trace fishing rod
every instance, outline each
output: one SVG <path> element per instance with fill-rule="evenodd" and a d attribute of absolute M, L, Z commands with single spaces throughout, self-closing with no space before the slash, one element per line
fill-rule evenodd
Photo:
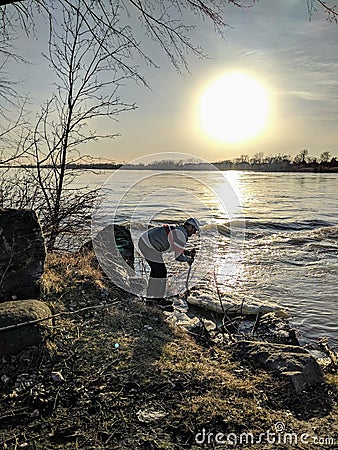
<path fill-rule="evenodd" d="M 186 284 L 186 290 L 188 293 L 189 289 L 189 280 L 191 271 L 192 263 L 190 266 L 189 264 L 189 268 L 187 273 Z"/>
<path fill-rule="evenodd" d="M 190 253 L 190 258 L 191 256 L 192 260 L 191 264 L 189 264 L 189 268 L 187 273 L 186 284 L 186 288 L 187 294 L 189 291 L 189 280 L 191 272 L 192 264 L 193 264 L 196 253 L 196 249 L 194 248 L 193 248 Z"/>

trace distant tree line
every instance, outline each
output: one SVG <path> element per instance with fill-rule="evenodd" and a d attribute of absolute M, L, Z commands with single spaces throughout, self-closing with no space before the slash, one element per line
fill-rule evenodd
<path fill-rule="evenodd" d="M 330 151 L 325 151 L 318 157 L 310 157 L 307 149 L 303 149 L 293 157 L 289 155 L 279 153 L 275 155 L 265 155 L 261 152 L 257 153 L 252 157 L 244 154 L 233 160 L 225 160 L 213 163 L 214 166 L 221 170 L 245 170 L 270 172 L 338 172 L 338 158 L 331 156 Z"/>
<path fill-rule="evenodd" d="M 243 154 L 239 157 L 232 160 L 226 160 L 210 163 L 204 163 L 186 160 L 174 161 L 176 160 L 160 160 L 147 163 L 133 164 L 101 163 L 77 165 L 73 164 L 68 168 L 81 169 L 88 169 L 92 168 L 106 170 L 113 169 L 117 169 L 121 167 L 125 169 L 136 170 L 213 170 L 214 166 L 221 170 L 248 170 L 253 171 L 276 172 L 286 171 L 289 172 L 338 172 L 338 157 L 332 157 L 329 151 L 325 151 L 318 157 L 310 157 L 307 149 L 303 149 L 293 157 L 289 155 L 279 153 L 275 155 L 265 155 L 261 152 L 257 153 L 252 157 L 248 155 Z"/>
<path fill-rule="evenodd" d="M 95 160 L 85 162 L 83 161 L 68 163 L 66 166 L 67 170 L 87 170 L 91 169 L 100 170 L 116 170 L 122 167 L 125 170 L 211 170 L 215 167 L 221 170 L 245 170 L 267 172 L 333 172 L 338 173 L 338 157 L 331 156 L 330 151 L 325 151 L 318 157 L 310 157 L 307 149 L 303 149 L 293 157 L 290 155 L 280 153 L 273 155 L 265 155 L 261 152 L 257 153 L 251 158 L 249 155 L 243 154 L 232 160 L 225 160 L 209 163 L 203 163 L 192 160 L 160 160 L 147 163 L 131 164 L 118 163 L 115 161 L 106 161 L 102 162 Z M 1 166 L 4 167 L 36 168 L 34 164 L 13 164 L 12 166 Z M 46 164 L 40 167 L 46 169 L 53 167 Z"/>

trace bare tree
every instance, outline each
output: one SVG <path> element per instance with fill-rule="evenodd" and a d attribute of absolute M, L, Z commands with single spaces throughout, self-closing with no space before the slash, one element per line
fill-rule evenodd
<path fill-rule="evenodd" d="M 307 0 L 307 4 L 309 13 L 310 20 L 315 11 L 316 12 L 317 12 L 319 8 L 323 9 L 327 14 L 330 21 L 338 22 L 338 13 L 336 4 L 332 1 L 314 0 Z"/>
<path fill-rule="evenodd" d="M 11 36 L 5 31 L 4 27 L 2 27 L 2 32 L 0 35 L 0 115 L 2 116 L 5 114 L 7 105 L 13 106 L 14 102 L 18 95 L 16 89 L 16 82 L 8 77 L 8 74 L 6 74 L 6 67 L 9 61 L 23 62 L 23 58 L 16 55 L 13 49 L 12 40 Z"/>
<path fill-rule="evenodd" d="M 24 63 L 25 59 L 16 54 L 13 48 L 12 41 L 12 36 L 3 28 L 0 34 L 0 125 L 0 165 L 8 164 L 23 155 L 19 150 L 20 143 L 22 139 L 22 134 L 23 128 L 26 122 L 25 118 L 26 110 L 27 98 L 20 96 L 17 89 L 18 81 L 12 79 L 10 74 L 6 72 L 7 67 L 9 62 L 20 63 Z"/>
<path fill-rule="evenodd" d="M 103 138 L 113 138 L 117 135 L 110 133 L 101 135 L 90 129 L 89 124 L 93 119 L 103 117 L 114 119 L 119 113 L 136 108 L 133 104 L 125 104 L 118 98 L 118 90 L 121 84 L 131 76 L 130 72 L 115 63 L 123 54 L 127 54 L 133 44 L 122 41 L 111 29 L 107 29 L 103 40 L 110 49 L 108 54 L 94 36 L 95 30 L 87 28 L 86 13 L 79 0 L 76 14 L 64 10 L 62 20 L 62 33 L 52 29 L 50 39 L 49 52 L 46 56 L 51 67 L 57 76 L 56 92 L 43 106 L 34 128 L 29 131 L 21 149 L 37 169 L 29 171 L 31 189 L 35 190 L 29 205 L 39 212 L 42 220 L 48 249 L 54 249 L 59 234 L 72 232 L 83 223 L 83 219 L 94 198 L 94 193 L 85 189 L 75 189 L 70 187 L 80 172 L 68 169 L 69 165 L 81 160 L 80 146 Z M 27 187 L 23 177 L 21 183 Z M 39 189 L 36 193 L 36 185 Z"/>
<path fill-rule="evenodd" d="M 25 141 L 27 137 L 27 127 L 29 126 L 28 121 L 26 116 L 27 112 L 26 106 L 27 98 L 22 98 L 17 94 L 17 103 L 14 105 L 15 115 L 13 119 L 13 113 L 9 117 L 2 110 L 0 126 L 0 168 L 13 163 L 16 160 L 18 160 L 25 156 Z"/>
<path fill-rule="evenodd" d="M 116 62 L 133 76 L 147 83 L 138 69 L 131 64 L 130 55 L 137 55 L 148 63 L 156 66 L 156 61 L 144 49 L 144 41 L 145 35 L 159 45 L 177 70 L 188 69 L 186 54 L 192 53 L 200 57 L 205 57 L 202 49 L 191 40 L 191 32 L 194 26 L 187 23 L 186 13 L 191 12 L 203 19 L 209 20 L 217 32 L 221 34 L 226 24 L 224 17 L 225 7 L 230 4 L 239 7 L 251 7 L 257 0 L 105 0 L 83 1 L 80 8 L 77 0 L 0 0 L 0 27 L 2 31 L 0 51 L 0 57 L 8 53 L 13 58 L 13 52 L 7 52 L 5 48 L 10 40 L 10 31 L 16 33 L 18 26 L 28 34 L 35 31 L 36 14 L 42 14 L 48 21 L 51 29 L 60 23 L 57 19 L 60 10 L 66 11 L 70 14 L 79 14 L 91 32 L 93 38 L 108 55 L 111 49 L 105 40 L 108 31 L 118 36 L 121 43 L 133 49 L 131 53 L 115 56 Z M 338 14 L 334 1 L 306 0 L 308 10 L 310 18 L 319 8 L 328 13 L 330 20 L 337 20 Z M 8 99 L 11 95 L 13 87 L 10 80 L 1 83 L 0 76 L 0 95 L 2 90 Z M 143 34 L 138 36 L 134 28 L 137 23 L 143 28 Z M 2 66 L 0 61 L 0 75 Z"/>
<path fill-rule="evenodd" d="M 21 108 L 15 117 L 8 115 L 6 107 L 13 107 L 19 103 L 15 80 L 6 74 L 7 63 L 12 60 L 23 62 L 15 53 L 12 46 L 13 39 L 22 29 L 27 34 L 38 34 L 35 25 L 37 15 L 41 15 L 48 21 L 50 29 L 49 56 L 51 65 L 60 79 L 63 89 L 67 89 L 68 75 L 66 71 L 59 72 L 59 68 L 63 67 L 62 54 L 63 50 L 55 45 L 55 35 L 59 40 L 66 29 L 69 37 L 70 31 L 67 23 L 70 17 L 77 17 L 86 33 L 77 36 L 78 57 L 90 41 L 91 55 L 98 49 L 102 69 L 102 61 L 109 62 L 109 70 L 125 77 L 131 77 L 148 85 L 140 70 L 141 61 L 156 67 L 156 61 L 144 51 L 143 45 L 134 28 L 138 26 L 142 28 L 143 35 L 157 42 L 169 58 L 177 70 L 187 69 L 186 53 L 192 52 L 199 56 L 204 56 L 202 50 L 190 42 L 190 34 L 192 27 L 185 25 L 183 19 L 185 11 L 189 10 L 212 22 L 219 32 L 224 23 L 220 13 L 227 2 L 240 6 L 241 1 L 229 0 L 207 0 L 203 1 L 187 0 L 179 1 L 159 0 L 93 0 L 80 2 L 76 0 L 18 0 L 16 1 L 0 1 L 0 114 L 2 118 L 0 129 L 0 165 L 12 163 L 16 159 L 20 159 L 30 145 L 27 141 L 25 125 L 21 120 L 24 116 Z M 33 134 L 41 142 L 42 136 L 41 125 L 51 118 L 51 112 L 54 107 L 61 112 L 61 96 L 48 102 L 42 110 L 39 125 Z M 89 108 L 87 116 L 82 117 L 81 125 L 97 115 L 95 108 Z M 97 61 L 90 66 L 92 71 L 85 75 L 94 80 Z M 67 99 L 66 103 L 70 109 L 70 115 L 74 117 L 74 106 Z M 86 64 L 90 53 L 88 50 L 80 63 Z M 84 87 L 80 93 L 94 93 L 92 84 L 88 92 Z M 74 148 L 72 142 L 63 142 L 65 148 Z M 61 169 L 60 179 L 63 186 L 64 173 Z M 78 105 L 83 96 L 78 96 L 75 101 Z M 41 163 L 47 163 L 48 158 L 46 154 Z M 118 82 L 116 78 L 113 96 L 116 91 Z M 77 73 L 77 89 L 81 74 Z M 73 67 L 70 79 L 75 75 Z M 138 66 L 133 62 L 138 60 Z M 106 111 L 110 117 L 111 111 Z"/>
<path fill-rule="evenodd" d="M 329 160 L 331 156 L 331 153 L 328 151 L 324 151 L 320 156 L 320 162 L 325 163 L 327 163 Z"/>
<path fill-rule="evenodd" d="M 262 164 L 264 157 L 264 153 L 262 152 L 256 152 L 258 153 L 254 154 L 253 158 L 250 159 L 250 164 Z"/>
<path fill-rule="evenodd" d="M 101 30 L 112 26 L 111 18 L 118 11 L 122 12 L 125 17 L 134 11 L 139 12 L 139 17 L 146 29 L 153 38 L 158 41 L 170 58 L 176 59 L 175 54 L 176 50 L 180 54 L 179 45 L 195 50 L 188 37 L 191 26 L 186 26 L 182 20 L 184 10 L 189 10 L 212 22 L 217 29 L 221 29 L 225 24 L 222 14 L 226 5 L 231 4 L 240 7 L 252 6 L 257 0 L 166 0 L 127 0 L 123 2 L 118 0 L 95 0 L 94 4 L 83 2 L 85 11 L 94 22 L 101 25 Z M 35 12 L 45 13 L 50 19 L 54 16 L 59 6 L 74 13 L 77 9 L 77 0 L 0 0 L 0 19 L 4 25 L 13 25 L 11 14 L 16 13 L 20 25 L 29 31 L 34 23 Z M 336 20 L 338 16 L 335 1 L 313 0 L 304 0 L 310 17 L 320 9 L 326 12 L 331 20 Z M 100 34 L 96 38 L 100 41 Z"/>
<path fill-rule="evenodd" d="M 139 68 L 132 62 L 135 57 L 144 62 L 156 66 L 157 62 L 145 50 L 144 40 L 146 36 L 159 45 L 175 67 L 179 71 L 188 69 L 187 54 L 192 53 L 200 57 L 205 57 L 202 49 L 191 40 L 191 32 L 194 26 L 188 23 L 187 14 L 192 12 L 203 19 L 208 20 L 213 24 L 215 31 L 221 34 L 225 26 L 224 13 L 227 5 L 233 5 L 237 7 L 250 7 L 258 0 L 105 0 L 83 1 L 80 8 L 78 0 L 0 0 L 0 115 L 4 113 L 6 105 L 16 103 L 17 95 L 15 80 L 5 75 L 5 68 L 8 61 L 14 59 L 20 62 L 11 45 L 19 30 L 23 30 L 28 35 L 39 31 L 35 29 L 36 17 L 41 14 L 50 24 L 51 35 L 57 29 L 62 32 L 63 23 L 59 16 L 60 11 L 64 11 L 64 18 L 67 14 L 80 15 L 92 39 L 99 46 L 102 52 L 114 59 L 115 65 L 124 68 L 125 73 L 147 84 Z M 334 3 L 330 1 L 314 0 L 306 0 L 310 18 L 319 7 L 328 13 L 331 20 L 338 15 Z M 107 39 L 107 35 L 113 35 L 118 39 L 121 46 L 129 50 L 112 54 L 111 48 Z M 137 23 L 142 29 L 143 33 L 137 33 L 135 29 Z M 8 128 L 12 128 L 13 123 L 9 123 Z M 0 131 L 0 152 L 1 148 L 1 129 Z"/>
<path fill-rule="evenodd" d="M 189 38 L 191 28 L 178 19 L 184 14 L 184 8 L 192 9 L 212 21 L 218 30 L 223 24 L 220 14 L 222 1 L 208 0 L 196 3 L 192 0 L 178 1 L 147 1 L 132 0 L 128 2 L 92 0 L 88 2 L 76 0 L 0 2 L 3 30 L 15 32 L 15 13 L 19 21 L 19 26 L 29 33 L 36 13 L 41 12 L 48 19 L 50 26 L 48 61 L 58 80 L 55 94 L 42 107 L 36 124 L 30 128 L 24 128 L 24 136 L 19 142 L 15 156 L 25 155 L 37 169 L 15 174 L 14 179 L 3 180 L 3 192 L 10 192 L 11 198 L 4 196 L 8 204 L 35 208 L 39 213 L 42 221 L 48 249 L 53 249 L 61 233 L 70 233 L 80 224 L 93 199 L 92 192 L 71 189 L 71 185 L 78 173 L 70 170 L 69 165 L 81 159 L 80 145 L 104 138 L 113 138 L 114 134 L 99 135 L 88 126 L 97 117 L 114 117 L 122 111 L 133 109 L 135 105 L 122 103 L 118 96 L 118 89 L 125 80 L 131 78 L 147 83 L 134 62 L 135 58 L 153 65 L 157 64 L 143 50 L 132 26 L 137 18 L 145 29 L 146 33 L 161 46 L 177 70 L 187 67 L 185 52 L 193 52 L 199 56 L 203 55 L 201 49 L 192 45 Z M 234 0 L 226 2 L 237 4 Z"/>
<path fill-rule="evenodd" d="M 309 153 L 308 149 L 303 149 L 294 157 L 293 162 L 296 164 L 305 164 Z"/>
<path fill-rule="evenodd" d="M 68 169 L 68 165 L 80 158 L 79 145 L 103 138 L 112 138 L 114 134 L 99 135 L 89 129 L 88 123 L 99 117 L 114 117 L 121 112 L 135 107 L 119 101 L 118 88 L 128 77 L 147 83 L 134 60 L 156 66 L 157 62 L 144 49 L 144 35 L 159 45 L 178 71 L 188 69 L 187 54 L 192 53 L 200 57 L 205 57 L 202 49 L 191 41 L 192 26 L 186 21 L 186 13 L 191 12 L 213 23 L 216 32 L 221 33 L 226 24 L 223 17 L 226 5 L 242 7 L 251 5 L 256 1 L 228 0 L 94 0 L 85 1 L 73 0 L 0 0 L 1 50 L 0 71 L 4 71 L 9 56 L 13 54 L 9 46 L 11 35 L 16 33 L 18 27 L 27 33 L 34 32 L 35 16 L 40 13 L 49 21 L 50 29 L 48 60 L 58 79 L 57 91 L 43 106 L 37 123 L 31 128 L 21 127 L 19 132 L 19 122 L 14 120 L 12 131 L 18 134 L 13 157 L 28 155 L 37 169 L 32 173 L 33 183 L 23 180 L 23 188 L 34 186 L 30 204 L 40 210 L 49 248 L 53 248 L 61 232 L 70 232 L 72 225 L 91 202 L 92 198 L 79 191 L 70 190 L 70 184 L 74 176 Z M 0 88 L 9 102 L 15 93 L 13 81 L 3 76 Z M 314 9 L 315 1 L 330 13 L 335 15 L 335 9 L 324 2 L 313 0 L 307 4 Z M 7 130 L 0 130 L 0 140 L 8 143 L 12 141 Z M 139 35 L 134 28 L 138 22 L 144 33 Z M 6 162 L 12 161 L 12 156 L 7 156 Z"/>
<path fill-rule="evenodd" d="M 247 3 L 252 4 L 256 0 L 206 0 L 202 1 L 188 0 L 107 0 L 83 1 L 79 10 L 77 0 L 14 0 L 9 1 L 0 1 L 0 19 L 3 29 L 12 29 L 17 23 L 28 32 L 33 29 L 37 12 L 45 16 L 52 27 L 56 26 L 56 19 L 60 10 L 66 11 L 71 14 L 80 14 L 97 43 L 101 45 L 105 52 L 110 53 L 110 49 L 104 39 L 108 31 L 119 36 L 120 41 L 133 47 L 134 52 L 149 63 L 156 65 L 155 61 L 144 51 L 142 40 L 147 37 L 158 43 L 176 68 L 180 71 L 182 67 L 187 68 L 186 53 L 191 52 L 199 56 L 204 56 L 201 48 L 193 44 L 190 39 L 191 32 L 194 27 L 185 23 L 185 13 L 189 11 L 211 21 L 217 31 L 221 31 L 225 24 L 222 14 L 226 5 L 231 4 L 241 7 Z M 126 58 L 122 56 L 115 59 L 135 76 L 142 78 Z M 143 38 L 137 37 L 134 28 L 138 23 L 143 29 Z"/>

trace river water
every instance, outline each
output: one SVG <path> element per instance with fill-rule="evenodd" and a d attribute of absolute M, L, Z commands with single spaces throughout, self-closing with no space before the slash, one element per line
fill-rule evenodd
<path fill-rule="evenodd" d="M 77 182 L 105 183 L 103 200 L 100 204 L 100 212 L 103 224 L 111 223 L 112 218 L 121 223 L 133 223 L 136 231 L 148 224 L 175 223 L 191 215 L 198 217 L 202 225 L 201 236 L 206 235 L 218 244 L 217 248 L 204 244 L 210 254 L 200 260 L 199 265 L 209 269 L 214 264 L 220 289 L 227 294 L 235 293 L 240 297 L 253 296 L 263 302 L 274 302 L 287 310 L 293 325 L 298 331 L 300 339 L 313 340 L 326 336 L 338 340 L 338 206 L 337 202 L 338 178 L 336 174 L 289 173 L 266 173 L 230 171 L 222 172 L 163 172 L 136 170 L 130 171 L 86 175 Z"/>

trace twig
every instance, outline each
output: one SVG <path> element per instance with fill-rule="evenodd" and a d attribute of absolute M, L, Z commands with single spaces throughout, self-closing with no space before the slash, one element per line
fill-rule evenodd
<path fill-rule="evenodd" d="M 12 241 L 12 242 L 10 254 L 10 258 L 8 263 L 7 266 L 3 272 L 2 277 L 1 275 L 0 285 L 2 285 L 6 275 L 13 261 L 13 251 L 15 240 L 13 234 Z"/>
<path fill-rule="evenodd" d="M 232 326 L 236 329 L 236 327 L 234 324 L 235 320 L 237 320 L 237 317 L 231 319 L 229 315 L 228 314 L 229 309 L 231 309 L 231 307 L 226 311 L 223 304 L 222 299 L 221 293 L 220 293 L 217 281 L 216 273 L 214 267 L 214 278 L 218 297 L 222 310 L 223 314 L 222 323 L 223 328 L 227 330 L 227 331 L 231 336 L 231 330 L 227 327 Z M 243 299 L 240 312 L 240 316 L 242 316 L 242 312 L 244 300 Z M 225 319 L 227 319 L 227 323 L 225 323 Z"/>
<path fill-rule="evenodd" d="M 224 306 L 222 301 L 222 297 L 218 286 L 215 268 L 214 268 L 213 272 L 214 278 L 217 294 L 222 310 L 223 314 L 222 321 L 222 327 L 227 330 L 227 331 L 231 336 L 231 332 L 228 328 L 228 325 L 233 325 L 233 321 L 228 315 L 226 310 L 225 312 Z M 226 323 L 225 324 L 225 320 L 226 318 L 228 322 Z"/>
<path fill-rule="evenodd" d="M 256 318 L 254 325 L 251 331 L 251 335 L 253 335 L 257 329 L 261 315 L 261 312 L 258 312 Z"/>
<path fill-rule="evenodd" d="M 57 392 L 54 399 L 53 404 L 52 410 L 55 411 L 57 404 L 58 399 L 60 392 L 61 388 L 60 387 L 57 391 Z"/>
<path fill-rule="evenodd" d="M 240 315 L 243 316 L 243 309 L 244 303 L 244 299 L 243 297 L 240 309 Z"/>
<path fill-rule="evenodd" d="M 234 325 L 232 324 L 237 320 L 241 319 L 241 316 L 236 316 L 232 318 L 229 317 L 229 316 L 225 316 L 229 319 L 228 322 L 224 323 L 221 324 L 225 327 L 226 327 L 230 325 Z"/>
<path fill-rule="evenodd" d="M 20 416 L 25 415 L 28 410 L 28 406 L 27 408 L 26 406 L 21 408 L 14 410 L 16 411 L 11 411 L 11 413 L 10 414 L 6 414 L 0 417 L 0 420 L 1 422 L 8 419 L 14 419 Z"/>
<path fill-rule="evenodd" d="M 221 295 L 219 289 L 217 281 L 216 273 L 215 268 L 215 266 L 213 271 L 214 279 L 216 287 L 217 293 L 220 303 L 223 313 L 225 313 L 224 307 L 223 304 Z"/>
<path fill-rule="evenodd" d="M 199 334 L 198 339 L 202 339 L 202 331 L 204 331 L 205 339 L 206 339 L 206 343 L 209 347 L 211 342 L 210 334 L 205 325 L 203 317 L 200 316 L 199 318 L 202 328 L 202 329 Z"/>
<path fill-rule="evenodd" d="M 103 368 L 98 372 L 98 375 L 101 376 L 112 366 L 117 362 L 118 362 L 119 358 L 119 353 L 118 351 L 118 356 L 112 361 Z"/>

